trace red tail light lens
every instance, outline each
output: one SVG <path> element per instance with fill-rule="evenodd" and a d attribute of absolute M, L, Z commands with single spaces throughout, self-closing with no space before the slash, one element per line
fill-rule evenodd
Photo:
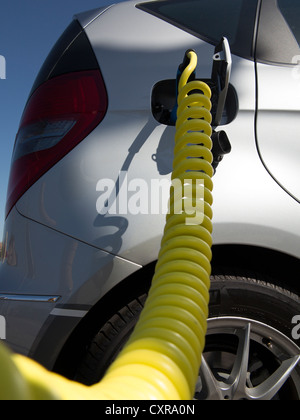
<path fill-rule="evenodd" d="M 99 69 L 72 73 L 53 78 L 40 86 L 32 95 L 24 111 L 16 139 L 9 182 L 6 209 L 6 217 L 18 200 L 34 183 L 77 145 L 101 122 L 107 111 L 108 101 L 105 86 Z"/>

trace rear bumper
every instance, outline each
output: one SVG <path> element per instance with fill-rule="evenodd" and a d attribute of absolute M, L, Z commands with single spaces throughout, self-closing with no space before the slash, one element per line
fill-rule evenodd
<path fill-rule="evenodd" d="M 6 342 L 14 351 L 37 359 L 48 368 L 52 368 L 64 344 L 74 329 L 96 303 L 110 290 L 121 281 L 140 268 L 140 266 L 88 245 L 24 217 L 14 207 L 6 222 L 4 236 L 4 258 L 0 265 L 0 316 L 6 320 Z"/>

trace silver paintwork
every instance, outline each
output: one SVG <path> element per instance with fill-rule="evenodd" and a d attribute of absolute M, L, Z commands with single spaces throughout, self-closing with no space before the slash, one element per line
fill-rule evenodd
<path fill-rule="evenodd" d="M 50 315 L 57 316 L 65 317 L 82 318 L 86 315 L 87 315 L 88 311 L 83 311 L 72 309 L 65 309 L 55 308 L 51 311 Z"/>
<path fill-rule="evenodd" d="M 74 15 L 74 18 L 80 21 L 82 27 L 85 28 L 95 20 L 103 14 L 107 10 L 111 7 L 113 7 L 113 5 L 108 5 L 108 6 L 91 10 L 84 12 L 78 13 Z"/>
<path fill-rule="evenodd" d="M 296 78 L 295 67 L 283 66 L 269 66 L 265 64 L 258 64 L 257 68 L 258 82 L 258 117 L 257 124 L 258 144 L 261 155 L 264 162 L 269 171 L 282 187 L 299 202 L 300 200 L 300 185 L 298 181 L 300 177 L 300 169 L 298 156 L 300 156 L 300 124 L 299 120 L 300 104 L 300 80 Z"/>
<path fill-rule="evenodd" d="M 22 354 L 29 355 L 33 353 L 44 333 L 45 325 L 50 326 L 55 313 L 51 315 L 57 304 L 61 306 L 67 304 L 69 309 L 78 310 L 78 303 L 83 304 L 88 308 L 92 308 L 98 301 L 100 296 L 104 295 L 113 287 L 120 282 L 124 275 L 127 277 L 142 267 L 74 239 L 21 216 L 14 207 L 5 225 L 7 235 L 5 257 L 5 261 L 0 265 L 1 269 L 0 282 L 2 295 L 11 295 L 30 296 L 34 295 L 61 296 L 58 302 L 46 302 L 27 300 L 0 300 L 0 314 L 6 318 L 8 327 L 7 332 L 6 343 Z M 61 349 L 55 340 L 49 339 L 49 346 L 52 358 L 47 358 L 48 367 L 52 367 Z M 64 335 L 69 331 L 64 331 L 65 325 L 60 321 L 61 330 L 56 333 Z M 72 322 L 74 329 L 81 318 L 75 317 Z"/>

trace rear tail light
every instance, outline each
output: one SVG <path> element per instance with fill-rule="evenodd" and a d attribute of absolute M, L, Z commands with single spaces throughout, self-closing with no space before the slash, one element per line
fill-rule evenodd
<path fill-rule="evenodd" d="M 54 77 L 39 85 L 30 98 L 24 111 L 17 136 L 13 153 L 6 205 L 6 217 L 19 199 L 37 180 L 58 162 L 86 137 L 103 119 L 107 110 L 108 102 L 105 86 L 99 68 L 85 71 L 76 71 Z"/>

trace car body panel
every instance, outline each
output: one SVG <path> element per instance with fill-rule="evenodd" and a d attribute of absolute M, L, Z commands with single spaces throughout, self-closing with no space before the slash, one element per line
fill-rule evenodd
<path fill-rule="evenodd" d="M 90 24 L 102 14 L 111 7 L 113 7 L 113 5 L 109 5 L 104 7 L 86 11 L 84 12 L 78 13 L 74 15 L 74 19 L 78 20 L 83 28 L 85 28 Z"/>
<path fill-rule="evenodd" d="M 254 128 L 249 117 L 239 115 L 236 121 L 240 125 L 233 123 L 226 127 L 226 131 L 232 143 L 232 150 L 230 155 L 226 156 L 217 170 L 214 180 L 214 231 L 213 236 L 215 244 L 245 244 L 276 250 L 299 258 L 300 254 L 299 241 L 300 224 L 299 213 L 299 204 L 283 191 L 265 169 L 260 160 L 256 149 Z M 243 131 L 239 130 L 242 123 Z"/>
<path fill-rule="evenodd" d="M 64 316 L 68 318 L 76 318 L 73 323 L 78 323 L 88 310 L 92 307 L 113 287 L 126 277 L 137 271 L 141 267 L 132 263 L 67 236 L 59 233 L 55 230 L 35 222 L 20 215 L 17 210 L 13 209 L 7 220 L 5 227 L 4 259 L 1 264 L 0 301 L 0 311 L 7 321 L 7 343 L 20 352 L 27 355 L 34 343 L 35 339 L 49 317 Z M 55 312 L 55 308 L 66 309 L 71 311 L 63 314 Z M 81 310 L 86 310 L 79 314 L 72 311 Z"/>
<path fill-rule="evenodd" d="M 257 64 L 256 68 L 257 78 L 257 115 L 256 138 L 259 154 L 263 163 L 270 174 L 281 187 L 296 200 L 300 201 L 300 187 L 298 182 L 300 174 L 298 159 L 300 155 L 299 117 L 300 107 L 300 90 L 298 61 L 300 56 L 298 23 L 300 15 L 300 7 L 298 1 L 270 0 L 264 0 L 261 5 L 256 44 L 256 50 Z"/>
<path fill-rule="evenodd" d="M 299 165 L 300 153 L 300 84 L 295 75 L 295 67 L 290 67 L 272 66 L 264 64 L 258 64 L 257 68 L 258 80 L 258 100 L 257 137 L 260 154 L 268 170 L 285 190 L 299 201 L 300 199 L 300 165 Z"/>

